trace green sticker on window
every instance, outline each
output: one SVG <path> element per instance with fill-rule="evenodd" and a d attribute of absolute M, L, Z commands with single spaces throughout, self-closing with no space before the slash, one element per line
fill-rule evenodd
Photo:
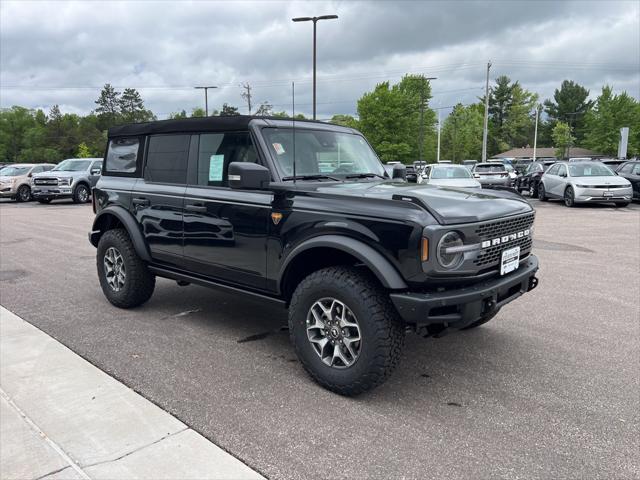
<path fill-rule="evenodd" d="M 209 174 L 209 181 L 222 181 L 223 175 L 224 155 L 210 155 Z"/>

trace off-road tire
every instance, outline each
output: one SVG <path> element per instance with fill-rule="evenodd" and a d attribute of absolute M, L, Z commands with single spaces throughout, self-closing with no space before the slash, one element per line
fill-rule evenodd
<path fill-rule="evenodd" d="M 616 208 L 622 208 L 626 207 L 631 203 L 629 202 L 616 202 L 615 205 Z"/>
<path fill-rule="evenodd" d="M 84 184 L 79 184 L 74 189 L 72 198 L 74 203 L 86 203 L 90 200 L 91 196 L 91 192 L 89 188 Z M 86 196 L 83 195 L 83 192 L 86 192 Z"/>
<path fill-rule="evenodd" d="M 539 182 L 538 187 L 538 199 L 543 202 L 548 201 L 548 196 L 547 198 L 545 188 L 543 182 Z"/>
<path fill-rule="evenodd" d="M 565 190 L 564 194 L 563 199 L 565 206 L 571 208 L 575 207 L 575 194 L 573 188 L 569 185 Z"/>
<path fill-rule="evenodd" d="M 43 204 L 49 204 L 51 201 L 52 200 L 47 198 L 45 199 L 37 199 L 38 203 Z"/>
<path fill-rule="evenodd" d="M 147 302 L 152 295 L 155 287 L 155 276 L 150 273 L 146 265 L 137 254 L 126 230 L 122 229 L 113 229 L 105 232 L 100 239 L 97 248 L 97 268 L 100 284 L 104 294 L 111 304 L 120 308 L 132 308 Z M 123 256 L 126 275 L 124 285 L 119 291 L 115 291 L 109 286 L 106 276 L 104 265 L 104 255 L 109 247 L 114 247 Z"/>
<path fill-rule="evenodd" d="M 289 325 L 290 337 L 298 357 L 304 368 L 315 381 L 326 389 L 345 396 L 354 396 L 370 390 L 384 382 L 391 374 L 399 362 L 404 342 L 405 334 L 403 324 L 389 298 L 388 294 L 370 273 L 361 271 L 354 267 L 339 266 L 321 269 L 307 276 L 298 286 L 293 295 L 289 310 Z M 359 356 L 351 366 L 339 369 L 325 364 L 312 346 L 307 336 L 306 321 L 309 310 L 316 301 L 328 297 L 335 298 L 346 305 L 356 316 L 362 340 Z"/>
<path fill-rule="evenodd" d="M 31 190 L 29 186 L 27 185 L 21 185 L 18 189 L 16 193 L 16 197 L 15 198 L 17 202 L 26 202 L 30 200 L 31 200 Z"/>
<path fill-rule="evenodd" d="M 462 330 L 467 330 L 476 328 L 488 322 L 492 319 L 499 313 L 500 309 L 500 308 L 497 309 L 492 311 L 491 313 L 487 314 L 469 325 L 461 329 Z"/>

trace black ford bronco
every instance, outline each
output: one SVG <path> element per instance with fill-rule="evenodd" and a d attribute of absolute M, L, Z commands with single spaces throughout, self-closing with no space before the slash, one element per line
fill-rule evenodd
<path fill-rule="evenodd" d="M 451 330 L 474 328 L 487 322 L 506 304 L 537 286 L 538 259 L 531 254 L 534 211 L 527 201 L 512 192 L 462 189 L 410 184 L 390 177 L 364 137 L 353 129 L 317 122 L 236 116 L 172 120 L 119 126 L 110 129 L 101 178 L 92 193 L 96 216 L 89 239 L 97 249 L 97 268 L 102 291 L 113 305 L 123 308 L 137 307 L 151 298 L 157 276 L 255 296 L 261 300 L 278 302 L 288 309 L 290 337 L 303 367 L 320 385 L 343 395 L 356 395 L 382 383 L 398 363 L 407 329 L 425 336 L 440 336 Z"/>

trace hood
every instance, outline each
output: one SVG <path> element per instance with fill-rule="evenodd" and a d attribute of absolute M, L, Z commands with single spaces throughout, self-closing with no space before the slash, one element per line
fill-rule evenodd
<path fill-rule="evenodd" d="M 313 188 L 317 193 L 350 196 L 354 196 L 410 202 L 418 205 L 433 215 L 440 224 L 452 224 L 477 222 L 534 211 L 529 203 L 522 197 L 511 191 L 471 189 L 382 181 L 370 182 L 319 184 L 315 184 Z"/>
<path fill-rule="evenodd" d="M 428 185 L 442 186 L 451 187 L 459 187 L 474 188 L 472 187 L 480 188 L 481 184 L 476 180 L 472 178 L 451 178 L 449 179 L 432 179 L 428 180 Z"/>
<path fill-rule="evenodd" d="M 623 177 L 617 176 L 590 176 L 586 177 L 571 177 L 571 181 L 576 184 L 583 185 L 602 185 L 621 186 L 625 186 L 629 185 L 629 181 Z"/>

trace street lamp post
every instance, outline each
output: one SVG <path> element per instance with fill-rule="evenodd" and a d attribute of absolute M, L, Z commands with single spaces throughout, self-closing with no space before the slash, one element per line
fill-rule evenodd
<path fill-rule="evenodd" d="M 534 163 L 536 161 L 537 149 L 537 140 L 538 128 L 539 116 L 541 105 L 537 105 L 536 107 L 535 114 L 535 123 L 534 138 L 533 155 L 533 159 Z"/>
<path fill-rule="evenodd" d="M 196 86 L 193 88 L 198 89 L 203 89 L 205 94 L 205 116 L 208 117 L 208 89 L 214 89 L 218 87 L 216 86 Z"/>
<path fill-rule="evenodd" d="M 421 102 L 420 105 L 420 121 L 419 156 L 419 161 L 423 161 L 423 155 L 424 133 L 424 124 L 425 94 L 424 89 L 425 85 L 425 81 L 429 81 L 437 79 L 437 77 L 428 77 L 420 76 L 421 80 L 420 97 Z"/>
<path fill-rule="evenodd" d="M 567 158 L 570 158 L 570 154 L 572 146 L 573 140 L 572 136 L 573 126 L 575 122 L 575 117 L 585 112 L 576 111 L 576 112 L 569 113 L 565 114 L 569 117 L 569 145 L 567 149 Z"/>
<path fill-rule="evenodd" d="M 319 20 L 325 20 L 336 19 L 339 17 L 336 15 L 322 15 L 324 16 L 312 17 L 297 17 L 292 19 L 293 22 L 300 22 L 313 21 L 313 120 L 316 120 L 316 32 L 317 28 L 316 25 Z"/>

